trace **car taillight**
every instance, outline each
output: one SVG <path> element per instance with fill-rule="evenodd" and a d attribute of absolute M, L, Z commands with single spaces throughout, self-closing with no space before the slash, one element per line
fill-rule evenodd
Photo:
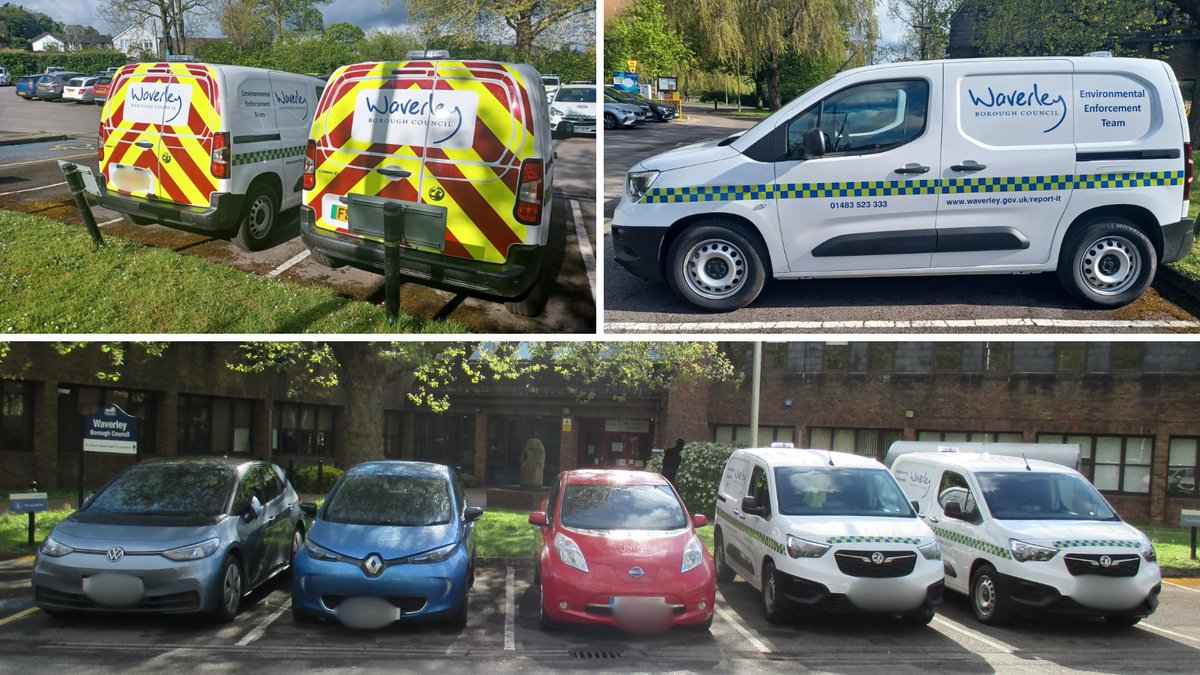
<path fill-rule="evenodd" d="M 514 216 L 518 222 L 533 225 L 540 224 L 542 217 L 542 209 L 544 192 L 543 163 L 541 159 L 530 159 L 523 162 L 520 169 L 520 180 L 517 192 L 517 200 L 514 210 Z"/>
<path fill-rule="evenodd" d="M 1183 195 L 1183 201 L 1189 201 L 1195 174 L 1195 164 L 1192 152 L 1192 143 L 1186 142 L 1183 150 L 1185 163 L 1184 168 Z"/>
<path fill-rule="evenodd" d="M 230 160 L 229 137 L 228 132 L 221 132 L 214 135 L 211 156 L 211 173 L 215 179 L 225 179 L 229 178 L 230 172 Z"/>
<path fill-rule="evenodd" d="M 315 187 L 315 141 L 309 139 L 306 145 L 303 172 L 303 181 L 302 185 L 304 190 L 313 190 Z"/>
<path fill-rule="evenodd" d="M 104 147 L 107 140 L 108 134 L 105 128 L 104 122 L 102 121 L 99 126 L 98 135 L 98 160 L 103 162 L 104 152 Z"/>

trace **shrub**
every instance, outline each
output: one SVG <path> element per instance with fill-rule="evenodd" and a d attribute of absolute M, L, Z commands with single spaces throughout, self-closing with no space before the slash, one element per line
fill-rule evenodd
<path fill-rule="evenodd" d="M 468 473 L 460 473 L 459 476 L 460 482 L 463 488 L 476 488 L 480 487 L 480 480 L 475 475 Z"/>
<path fill-rule="evenodd" d="M 343 470 L 330 465 L 325 465 L 322 472 L 321 485 L 318 485 L 318 465 L 308 465 L 296 469 L 292 481 L 294 487 L 299 493 L 318 494 L 325 494 L 343 474 Z"/>
<path fill-rule="evenodd" d="M 715 516 L 715 503 L 719 485 L 727 460 L 737 446 L 712 442 L 692 442 L 684 446 L 675 484 L 690 513 L 703 513 L 711 519 Z M 661 472 L 661 459 L 656 459 L 647 464 L 647 470 Z"/>
<path fill-rule="evenodd" d="M 6 67 L 13 76 L 14 81 L 20 76 L 44 73 L 46 67 L 53 66 L 62 67 L 70 71 L 88 74 L 99 72 L 111 67 L 118 67 L 126 64 L 126 58 L 123 53 L 111 50 L 93 50 L 74 53 L 54 52 L 37 53 L 20 51 L 0 51 L 0 66 Z"/>

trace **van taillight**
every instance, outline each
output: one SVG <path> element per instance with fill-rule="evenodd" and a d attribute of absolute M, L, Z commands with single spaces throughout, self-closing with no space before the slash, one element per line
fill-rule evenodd
<path fill-rule="evenodd" d="M 532 159 L 523 161 L 520 170 L 520 180 L 517 192 L 517 200 L 514 209 L 514 216 L 518 222 L 537 226 L 541 222 L 544 191 L 543 161 L 539 159 Z"/>
<path fill-rule="evenodd" d="M 230 159 L 229 136 L 228 132 L 221 132 L 214 135 L 211 156 L 211 173 L 214 178 L 221 179 L 227 179 L 230 175 Z"/>
<path fill-rule="evenodd" d="M 1184 162 L 1183 201 L 1189 201 L 1195 175 L 1195 164 L 1192 152 L 1192 144 L 1189 142 L 1184 144 Z"/>
<path fill-rule="evenodd" d="M 303 181 L 302 185 L 304 190 L 313 190 L 315 187 L 315 141 L 308 140 L 306 146 L 303 173 Z"/>
<path fill-rule="evenodd" d="M 104 154 L 104 147 L 107 140 L 108 134 L 106 131 L 104 122 L 102 121 L 99 126 L 98 135 L 98 160 L 103 162 Z"/>

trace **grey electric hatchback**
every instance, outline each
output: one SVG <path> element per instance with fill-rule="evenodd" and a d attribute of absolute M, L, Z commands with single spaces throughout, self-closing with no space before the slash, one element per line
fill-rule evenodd
<path fill-rule="evenodd" d="M 54 528 L 37 553 L 32 580 L 34 604 L 51 615 L 77 611 L 115 611 L 169 613 L 205 613 L 220 621 L 231 621 L 239 612 L 243 595 L 290 567 L 294 554 L 304 542 L 304 527 L 296 493 L 279 467 L 262 461 L 216 457 L 148 460 L 126 469 L 85 502 L 82 508 Z"/>

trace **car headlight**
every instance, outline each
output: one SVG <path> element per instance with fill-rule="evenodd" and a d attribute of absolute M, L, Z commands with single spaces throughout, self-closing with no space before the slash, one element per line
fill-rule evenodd
<path fill-rule="evenodd" d="M 1058 552 L 1057 548 L 1033 544 L 1015 539 L 1010 539 L 1010 551 L 1014 559 L 1020 562 L 1031 561 L 1047 561 L 1053 558 Z"/>
<path fill-rule="evenodd" d="M 681 573 L 685 573 L 701 565 L 703 561 L 703 547 L 699 540 L 693 535 L 686 545 L 684 550 Z"/>
<path fill-rule="evenodd" d="M 656 169 L 649 171 L 634 171 L 627 174 L 626 186 L 629 197 L 631 201 L 636 202 L 640 201 L 660 174 Z"/>
<path fill-rule="evenodd" d="M 211 538 L 202 542 L 162 552 L 163 556 L 176 561 L 189 561 L 202 559 L 211 555 L 217 551 L 220 545 L 220 540 L 217 538 Z"/>
<path fill-rule="evenodd" d="M 566 115 L 563 111 L 551 105 L 550 110 L 550 115 L 554 116 L 562 117 Z"/>
<path fill-rule="evenodd" d="M 309 556 L 314 559 L 326 561 L 339 561 L 342 556 L 330 550 L 315 543 L 310 539 L 306 539 L 305 544 L 305 548 Z"/>
<path fill-rule="evenodd" d="M 1145 546 L 1141 551 L 1142 556 L 1146 562 L 1157 562 L 1157 557 L 1156 552 L 1153 546 L 1152 542 L 1147 541 Z"/>
<path fill-rule="evenodd" d="M 409 557 L 407 561 L 411 563 L 419 564 L 434 563 L 443 561 L 449 558 L 453 553 L 457 547 L 457 543 L 451 544 Z"/>
<path fill-rule="evenodd" d="M 811 558 L 819 558 L 832 547 L 827 544 L 815 542 L 787 535 L 786 548 L 789 555 L 793 558 L 798 558 L 802 557 Z"/>
<path fill-rule="evenodd" d="M 941 560 L 942 556 L 938 542 L 935 540 L 927 544 L 919 546 L 918 549 L 924 558 L 928 560 Z"/>
<path fill-rule="evenodd" d="M 48 536 L 44 541 L 41 547 L 40 552 L 44 555 L 52 557 L 60 557 L 72 553 L 74 549 L 60 543 Z"/>
<path fill-rule="evenodd" d="M 557 533 L 554 542 L 555 549 L 561 561 L 568 566 L 584 572 L 589 572 L 588 566 L 581 551 L 576 542 L 560 533 Z"/>

